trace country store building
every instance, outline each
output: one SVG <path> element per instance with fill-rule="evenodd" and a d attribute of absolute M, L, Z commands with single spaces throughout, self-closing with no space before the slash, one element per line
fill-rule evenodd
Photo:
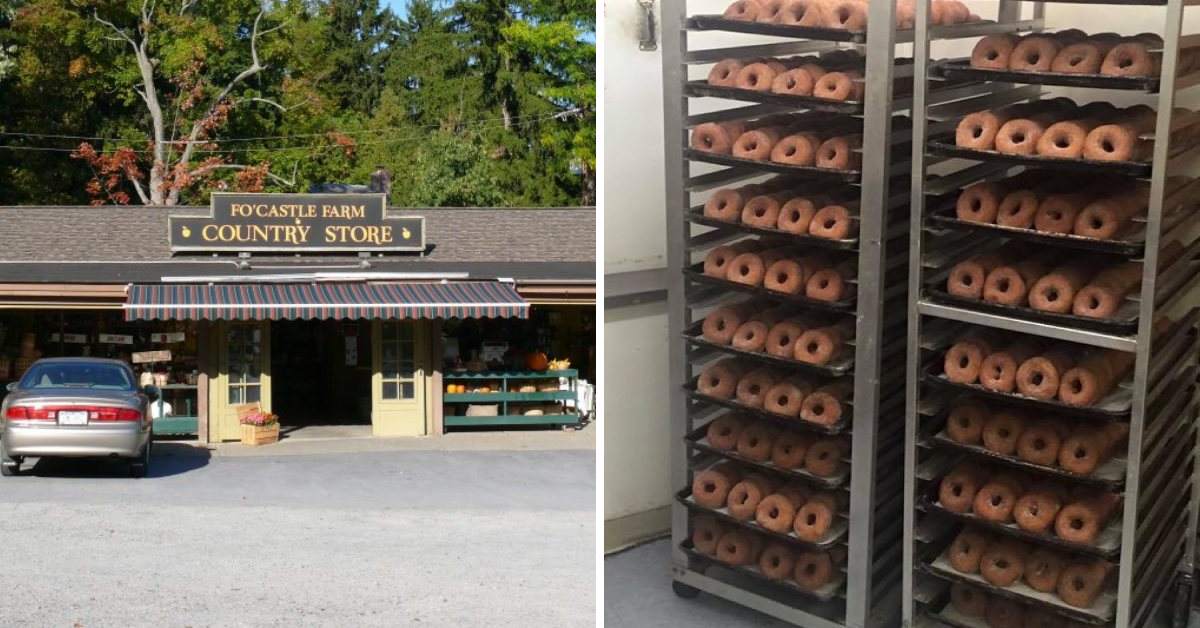
<path fill-rule="evenodd" d="M 0 392 L 38 357 L 73 356 L 115 357 L 130 361 L 144 382 L 159 384 L 168 407 L 156 421 L 156 433 L 196 433 L 203 443 L 239 439 L 238 408 L 256 404 L 279 415 L 282 426 L 362 423 L 378 436 L 438 435 L 450 430 L 505 425 L 570 425 L 579 422 L 575 388 L 579 379 L 595 381 L 595 208 L 387 208 L 382 194 L 214 194 L 211 207 L 77 206 L 0 207 Z M 570 359 L 570 367 L 547 371 L 548 360 Z"/>

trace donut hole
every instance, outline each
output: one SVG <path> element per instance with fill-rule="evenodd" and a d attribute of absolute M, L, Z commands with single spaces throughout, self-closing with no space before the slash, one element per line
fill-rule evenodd
<path fill-rule="evenodd" d="M 1084 459 L 1088 457 L 1088 451 L 1082 447 L 1077 447 L 1072 453 L 1075 458 L 1079 460 Z"/>
<path fill-rule="evenodd" d="M 1091 309 L 1099 308 L 1100 302 L 1097 297 L 1091 296 L 1093 297 L 1088 298 L 1086 302 L 1087 306 Z"/>
<path fill-rule="evenodd" d="M 809 563 L 804 566 L 804 570 L 803 570 L 805 574 L 811 576 L 816 574 L 817 568 L 816 564 L 812 563 Z"/>
<path fill-rule="evenodd" d="M 776 281 L 781 284 L 786 282 L 789 277 L 787 273 L 782 272 L 777 275 Z"/>
<path fill-rule="evenodd" d="M 1004 558 L 997 558 L 994 562 L 994 566 L 999 569 L 1004 570 L 1009 567 L 1009 561 Z"/>
<path fill-rule="evenodd" d="M 1051 209 L 1047 211 L 1047 215 L 1053 220 L 1057 221 L 1063 219 L 1063 211 L 1055 209 Z"/>
<path fill-rule="evenodd" d="M 1129 57 L 1126 57 L 1118 59 L 1117 64 L 1118 67 L 1124 69 L 1131 67 L 1133 64 L 1133 59 Z"/>
<path fill-rule="evenodd" d="M 834 219 L 828 219 L 823 222 L 823 227 L 826 229 L 832 229 L 838 222 Z"/>
<path fill-rule="evenodd" d="M 795 79 L 789 77 L 785 82 L 786 87 L 789 89 L 793 89 L 796 87 L 797 83 Z"/>
<path fill-rule="evenodd" d="M 1036 386 L 1042 384 L 1044 380 L 1042 373 L 1034 373 L 1031 377 L 1031 382 Z M 1039 440 L 1034 442 L 1043 442 Z"/>
<path fill-rule="evenodd" d="M 747 265 L 741 265 L 738 270 L 739 274 L 744 277 L 750 275 L 750 267 Z"/>
<path fill-rule="evenodd" d="M 825 279 L 822 279 L 817 282 L 819 288 L 824 289 L 828 287 L 829 285 L 829 280 Z"/>
<path fill-rule="evenodd" d="M 982 126 L 976 126 L 972 128 L 971 133 L 973 138 L 980 138 L 983 134 L 983 130 Z"/>
<path fill-rule="evenodd" d="M 752 151 L 757 149 L 757 142 L 751 140 L 750 139 L 745 146 L 746 150 Z"/>
<path fill-rule="evenodd" d="M 1079 577 L 1075 577 L 1071 579 L 1070 585 L 1075 591 L 1080 592 L 1084 590 L 1087 586 L 1087 582 L 1083 578 Z"/>
<path fill-rule="evenodd" d="M 788 405 L 789 399 L 788 395 L 782 395 L 777 398 L 776 404 L 780 406 L 784 406 Z M 791 448 L 787 447 L 784 451 L 790 452 Z"/>
<path fill-rule="evenodd" d="M 1076 394 L 1082 393 L 1083 389 L 1083 383 L 1079 380 L 1072 380 L 1068 385 L 1068 389 L 1072 392 Z"/>
<path fill-rule="evenodd" d="M 780 516 L 780 512 L 778 508 L 771 508 L 768 513 L 768 517 L 772 519 L 778 518 Z"/>
<path fill-rule="evenodd" d="M 996 287 L 1002 292 L 1008 292 L 1011 288 L 1011 282 L 1007 279 L 1003 278 L 997 281 Z"/>
<path fill-rule="evenodd" d="M 1025 141 L 1026 137 L 1024 133 L 1019 132 L 1012 134 L 1011 138 L 1014 143 L 1022 143 Z"/>
<path fill-rule="evenodd" d="M 1060 295 L 1057 289 L 1051 288 L 1046 291 L 1045 296 L 1048 302 L 1054 302 L 1058 300 Z"/>
<path fill-rule="evenodd" d="M 958 418 L 958 424 L 963 428 L 968 428 L 971 426 L 971 422 L 969 418 L 964 416 Z"/>
<path fill-rule="evenodd" d="M 1082 530 L 1084 527 L 1084 523 L 1082 519 L 1078 518 L 1072 518 L 1069 523 L 1069 527 L 1074 530 Z"/>
<path fill-rule="evenodd" d="M 740 505 L 744 505 L 749 500 L 749 496 L 747 492 L 742 492 L 735 496 L 734 500 L 736 504 Z"/>
<path fill-rule="evenodd" d="M 838 8 L 836 15 L 839 23 L 843 24 L 847 23 L 852 15 L 851 11 L 846 7 L 843 6 Z"/>
<path fill-rule="evenodd" d="M 1036 51 L 1032 51 L 1026 55 L 1025 60 L 1028 64 L 1033 65 L 1038 64 L 1041 59 L 1040 53 Z"/>
<path fill-rule="evenodd" d="M 716 492 L 716 484 L 713 482 L 707 482 L 702 485 L 703 490 L 707 493 L 712 493 Z"/>
<path fill-rule="evenodd" d="M 951 492 L 954 497 L 958 497 L 963 495 L 964 490 L 964 486 L 957 484 L 951 486 Z"/>
<path fill-rule="evenodd" d="M 1003 377 L 1004 371 L 1003 367 L 998 365 L 992 367 L 992 377 L 995 379 L 999 379 Z M 1007 438 L 1007 434 L 1002 431 L 1001 436 Z"/>
<path fill-rule="evenodd" d="M 969 287 L 973 285 L 974 281 L 973 277 L 970 275 L 965 275 L 959 280 L 963 285 Z"/>
<path fill-rule="evenodd" d="M 772 567 L 779 567 L 781 563 L 781 559 L 777 556 L 770 556 L 769 562 Z"/>
<path fill-rule="evenodd" d="M 814 404 L 809 408 L 813 415 L 819 416 L 823 415 L 825 409 L 822 404 L 816 403 L 818 404 Z M 822 461 L 828 458 L 828 454 L 823 452 L 819 457 Z"/>
<path fill-rule="evenodd" d="M 959 367 L 965 369 L 970 365 L 970 359 L 966 356 L 962 356 L 959 361 Z"/>
<path fill-rule="evenodd" d="M 757 207 L 752 211 L 753 215 L 760 218 L 766 215 L 767 211 L 765 207 Z"/>
<path fill-rule="evenodd" d="M 1073 56 L 1068 59 L 1068 65 L 1072 66 L 1076 66 L 1080 64 L 1085 60 L 1083 56 Z"/>
<path fill-rule="evenodd" d="M 817 353 L 820 347 L 819 343 L 815 342 L 810 342 L 806 347 L 806 351 L 809 353 Z"/>
<path fill-rule="evenodd" d="M 721 210 L 725 209 L 728 205 L 729 204 L 723 199 L 718 201 L 716 207 Z"/>
<path fill-rule="evenodd" d="M 1093 229 L 1101 229 L 1104 225 L 1104 223 L 1099 217 L 1091 219 L 1090 224 Z"/>
<path fill-rule="evenodd" d="M 998 436 L 1003 439 L 1009 438 L 1012 432 L 1006 428 L 1002 427 L 997 430 Z"/>
<path fill-rule="evenodd" d="M 982 207 L 982 202 L 979 198 L 975 198 L 971 200 L 970 207 L 974 210 L 979 211 Z"/>
<path fill-rule="evenodd" d="M 712 136 L 704 135 L 701 139 L 703 145 L 708 148 L 712 147 L 714 143 Z"/>
<path fill-rule="evenodd" d="M 1035 438 L 1032 444 L 1033 449 L 1039 451 L 1043 450 L 1047 448 L 1047 443 L 1044 439 L 1040 438 Z"/>
<path fill-rule="evenodd" d="M 789 157 L 794 156 L 798 150 L 793 146 L 789 146 L 784 150 L 784 154 Z"/>
<path fill-rule="evenodd" d="M 1115 151 L 1115 146 L 1111 140 L 1106 139 L 1101 142 L 1101 146 L 1102 150 L 1106 152 L 1110 152 L 1110 153 Z"/>
<path fill-rule="evenodd" d="M 1002 505 L 1004 501 L 1003 497 L 999 495 L 993 495 L 989 500 L 990 504 L 995 507 L 998 507 Z"/>
<path fill-rule="evenodd" d="M 748 387 L 748 392 L 752 395 L 756 395 L 760 393 L 761 387 L 757 384 L 753 384 Z M 753 442 L 758 443 L 755 439 Z"/>
<path fill-rule="evenodd" d="M 1060 136 L 1054 141 L 1054 145 L 1060 149 L 1064 149 L 1070 146 L 1070 143 L 1067 137 Z"/>
<path fill-rule="evenodd" d="M 999 58 L 999 53 L 995 50 L 989 50 L 984 56 L 988 61 L 993 61 Z"/>
<path fill-rule="evenodd" d="M 810 513 L 804 518 L 804 523 L 809 526 L 815 525 L 817 521 L 816 514 Z"/>

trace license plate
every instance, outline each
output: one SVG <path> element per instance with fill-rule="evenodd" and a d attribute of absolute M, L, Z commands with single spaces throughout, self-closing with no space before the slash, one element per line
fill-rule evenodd
<path fill-rule="evenodd" d="M 88 425 L 88 412 L 86 411 L 61 411 L 57 412 L 58 420 L 59 425 Z"/>

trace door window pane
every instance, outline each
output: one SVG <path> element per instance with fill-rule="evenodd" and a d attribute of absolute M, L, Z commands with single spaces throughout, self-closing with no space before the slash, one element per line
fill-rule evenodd
<path fill-rule="evenodd" d="M 414 325 L 409 322 L 384 322 L 381 338 L 382 350 L 381 359 L 382 399 L 399 400 L 415 399 L 415 356 Z"/>

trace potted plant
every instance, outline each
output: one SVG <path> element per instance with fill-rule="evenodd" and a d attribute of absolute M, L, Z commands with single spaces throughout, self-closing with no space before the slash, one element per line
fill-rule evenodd
<path fill-rule="evenodd" d="M 279 438 L 279 423 L 277 415 L 260 410 L 256 410 L 245 414 L 240 417 L 241 429 L 241 442 L 247 445 L 256 446 L 278 442 Z"/>

